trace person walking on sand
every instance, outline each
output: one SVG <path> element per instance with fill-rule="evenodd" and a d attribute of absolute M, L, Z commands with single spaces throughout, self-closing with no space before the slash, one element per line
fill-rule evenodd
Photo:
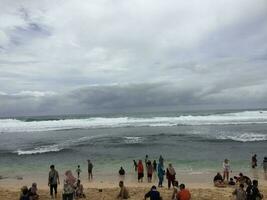
<path fill-rule="evenodd" d="M 171 163 L 170 163 L 166 171 L 167 171 L 166 176 L 166 177 L 168 181 L 168 188 L 169 190 L 171 185 L 174 186 L 175 177 L 176 173 L 174 168 L 173 167 Z"/>
<path fill-rule="evenodd" d="M 139 160 L 137 168 L 138 172 L 138 182 L 143 182 L 144 172 L 144 168 L 142 162 L 142 160 Z"/>
<path fill-rule="evenodd" d="M 147 166 L 147 176 L 148 182 L 151 182 L 152 181 L 153 167 L 151 162 L 149 159 Z"/>
<path fill-rule="evenodd" d="M 92 175 L 93 166 L 92 162 L 90 160 L 86 160 L 88 161 L 88 179 L 91 180 L 93 179 L 93 173 Z"/>
<path fill-rule="evenodd" d="M 244 189 L 244 184 L 241 183 L 239 186 L 239 188 L 235 189 L 232 194 L 236 196 L 236 200 L 246 200 L 246 191 Z"/>
<path fill-rule="evenodd" d="M 165 172 L 163 167 L 159 162 L 158 167 L 158 178 L 159 180 L 158 187 L 163 187 L 163 183 Z"/>
<path fill-rule="evenodd" d="M 251 165 L 253 169 L 257 167 L 257 156 L 255 153 L 252 157 L 251 161 Z"/>
<path fill-rule="evenodd" d="M 53 197 L 53 191 L 55 195 L 55 199 L 57 196 L 57 185 L 59 185 L 60 184 L 59 175 L 57 171 L 56 169 L 55 171 L 55 166 L 53 165 L 50 166 L 50 171 L 48 177 L 48 185 L 50 188 L 50 195 L 52 199 Z"/>
<path fill-rule="evenodd" d="M 80 170 L 80 165 L 78 165 L 76 171 L 78 180 L 80 178 L 81 168 Z"/>
<path fill-rule="evenodd" d="M 180 184 L 180 190 L 177 194 L 177 200 L 189 200 L 191 199 L 191 195 L 188 189 L 185 189 L 185 185 L 184 184 Z"/>
<path fill-rule="evenodd" d="M 120 191 L 117 197 L 118 199 L 122 200 L 130 198 L 128 190 L 124 185 L 124 182 L 122 181 L 119 182 Z"/>
<path fill-rule="evenodd" d="M 227 182 L 229 181 L 229 177 L 230 167 L 229 160 L 227 159 L 225 159 L 223 163 L 223 180 L 225 180 L 226 178 Z"/>
<path fill-rule="evenodd" d="M 145 158 L 145 165 L 147 168 L 148 160 L 148 155 L 146 155 Z"/>
<path fill-rule="evenodd" d="M 155 173 L 157 170 L 157 163 L 155 159 L 153 162 L 153 169 Z"/>
<path fill-rule="evenodd" d="M 64 185 L 63 188 L 62 199 L 65 200 L 73 200 L 75 191 L 75 187 L 77 183 L 76 184 L 76 179 L 73 175 L 71 171 L 72 170 L 67 170 L 65 173 Z"/>

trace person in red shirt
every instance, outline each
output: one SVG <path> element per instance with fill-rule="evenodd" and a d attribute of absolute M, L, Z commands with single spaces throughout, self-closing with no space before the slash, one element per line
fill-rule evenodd
<path fill-rule="evenodd" d="M 177 200 L 189 200 L 191 199 L 191 195 L 188 189 L 185 189 L 185 185 L 184 184 L 180 184 L 180 190 L 177 194 Z"/>
<path fill-rule="evenodd" d="M 142 160 L 139 160 L 137 167 L 138 175 L 138 182 L 141 182 L 139 181 L 143 182 L 144 172 L 144 168 L 142 162 Z"/>

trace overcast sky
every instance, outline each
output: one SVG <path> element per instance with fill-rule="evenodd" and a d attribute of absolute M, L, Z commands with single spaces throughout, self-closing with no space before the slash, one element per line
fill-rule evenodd
<path fill-rule="evenodd" d="M 267 107 L 267 0 L 261 0 L 171 0 L 167 1 L 159 0 L 64 0 L 50 1 L 22 0 L 18 1 L 0 0 L 0 116 L 75 113 L 86 113 L 108 111 L 124 111 L 131 110 L 175 108 L 179 109 L 196 108 L 204 109 L 213 108 L 252 108 Z"/>

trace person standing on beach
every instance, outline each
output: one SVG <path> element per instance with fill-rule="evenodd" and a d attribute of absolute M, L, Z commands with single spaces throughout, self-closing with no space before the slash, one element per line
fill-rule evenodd
<path fill-rule="evenodd" d="M 230 167 L 229 160 L 227 159 L 225 159 L 223 163 L 223 180 L 225 180 L 226 178 L 227 182 L 229 181 L 229 177 Z"/>
<path fill-rule="evenodd" d="M 160 155 L 159 160 L 159 165 L 160 163 L 163 168 L 164 168 L 164 160 L 162 156 L 163 155 Z"/>
<path fill-rule="evenodd" d="M 257 156 L 255 153 L 252 157 L 251 161 L 251 165 L 253 169 L 257 167 Z"/>
<path fill-rule="evenodd" d="M 145 164 L 147 168 L 148 160 L 148 155 L 146 155 L 145 158 Z"/>
<path fill-rule="evenodd" d="M 138 175 L 138 182 L 141 182 L 139 181 L 143 182 L 144 172 L 144 168 L 142 162 L 142 160 L 139 160 L 137 167 Z"/>
<path fill-rule="evenodd" d="M 171 163 L 170 163 L 166 171 L 167 171 L 166 176 L 166 177 L 168 181 L 168 188 L 169 190 L 171 185 L 174 186 L 175 177 L 176 173 L 174 168 L 173 167 Z"/>
<path fill-rule="evenodd" d="M 53 165 L 50 166 L 50 171 L 48 177 L 48 186 L 50 186 L 50 195 L 52 199 L 53 197 L 53 190 L 55 194 L 55 199 L 57 196 L 57 185 L 60 184 L 59 177 L 57 170 L 55 170 L 55 166 Z"/>
<path fill-rule="evenodd" d="M 151 182 L 152 181 L 153 167 L 151 162 L 149 159 L 147 166 L 147 176 L 148 182 Z"/>
<path fill-rule="evenodd" d="M 93 166 L 92 162 L 90 160 L 86 160 L 88 161 L 88 179 L 91 180 L 93 179 L 93 173 L 92 175 Z"/>
<path fill-rule="evenodd" d="M 133 160 L 135 172 L 137 171 L 137 164 L 136 160 Z"/>
<path fill-rule="evenodd" d="M 262 164 L 264 172 L 264 176 L 266 180 L 267 178 L 267 157 L 264 157 L 263 163 Z"/>
<path fill-rule="evenodd" d="M 155 173 L 157 170 L 157 163 L 155 159 L 153 162 L 153 169 Z"/>
<path fill-rule="evenodd" d="M 125 178 L 125 171 L 122 166 L 121 167 L 118 173 L 119 173 L 119 176 L 121 180 L 124 180 Z"/>
<path fill-rule="evenodd" d="M 159 162 L 158 167 L 158 178 L 159 180 L 158 187 L 163 187 L 163 183 L 165 172 L 163 167 Z"/>
<path fill-rule="evenodd" d="M 76 171 L 78 180 L 80 178 L 81 168 L 80 170 L 80 165 L 78 165 Z"/>

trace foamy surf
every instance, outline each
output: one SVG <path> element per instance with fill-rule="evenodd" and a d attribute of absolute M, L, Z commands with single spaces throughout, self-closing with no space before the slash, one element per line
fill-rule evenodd
<path fill-rule="evenodd" d="M 243 111 L 245 112 L 228 113 L 222 114 L 200 115 L 183 115 L 175 117 L 152 117 L 148 118 L 136 117 L 115 117 L 111 118 L 99 117 L 80 119 L 70 119 L 50 120 L 26 121 L 15 119 L 0 119 L 0 133 L 19 132 L 29 132 L 52 131 L 61 130 L 82 129 L 105 128 L 130 127 L 142 127 L 149 126 L 153 127 L 160 126 L 164 126 L 193 125 L 224 125 L 247 124 L 263 124 L 267 123 L 267 111 Z"/>

